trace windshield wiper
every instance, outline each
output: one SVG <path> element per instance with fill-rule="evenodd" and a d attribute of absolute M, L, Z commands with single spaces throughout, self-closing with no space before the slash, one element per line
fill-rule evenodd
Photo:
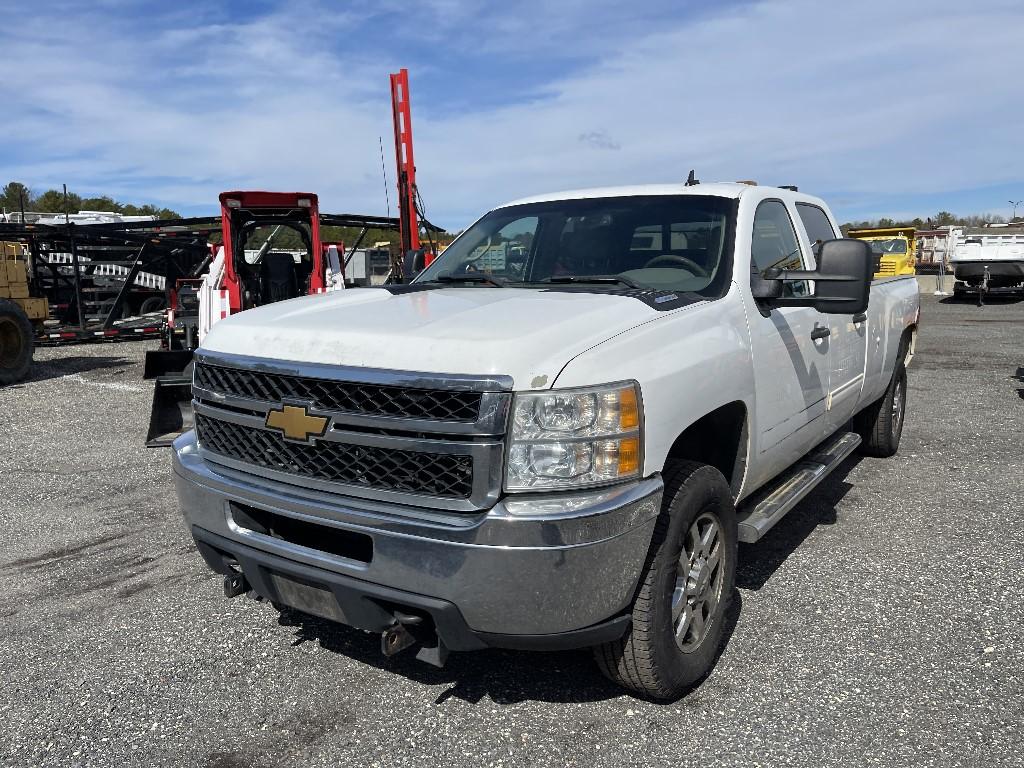
<path fill-rule="evenodd" d="M 495 287 L 505 287 L 504 284 L 491 277 L 479 274 L 466 274 L 462 275 L 442 275 L 435 278 L 435 282 L 448 283 L 467 283 L 489 285 Z"/>
<path fill-rule="evenodd" d="M 548 278 L 545 282 L 556 283 L 581 283 L 604 284 L 621 284 L 633 288 L 640 289 L 644 287 L 638 283 L 628 278 L 622 276 L 604 275 L 561 275 Z"/>

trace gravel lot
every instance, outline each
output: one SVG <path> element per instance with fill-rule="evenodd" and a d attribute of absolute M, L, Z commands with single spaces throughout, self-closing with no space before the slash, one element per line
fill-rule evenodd
<path fill-rule="evenodd" d="M 743 546 L 729 643 L 710 679 L 678 703 L 661 705 L 634 700 L 603 680 L 586 653 L 531 654 L 493 651 L 454 656 L 442 671 L 403 657 L 381 659 L 378 638 L 313 619 L 282 625 L 269 605 L 223 598 L 220 579 L 207 572 L 180 520 L 173 497 L 168 452 L 142 449 L 151 391 L 141 379 L 142 343 L 38 350 L 32 380 L 0 393 L 0 766 L 201 766 L 208 767 L 455 765 L 1024 765 L 1024 541 L 1020 519 L 1024 506 L 1024 302 L 977 307 L 925 298 L 918 356 L 910 370 L 910 402 L 901 453 L 892 460 L 851 459 L 758 545 Z"/>

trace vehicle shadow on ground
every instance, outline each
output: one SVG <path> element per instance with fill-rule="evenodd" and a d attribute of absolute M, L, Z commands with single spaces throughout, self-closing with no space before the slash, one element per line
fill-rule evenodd
<path fill-rule="evenodd" d="M 837 521 L 836 506 L 854 486 L 845 479 L 863 458 L 855 454 L 847 459 L 777 523 L 761 540 L 754 544 L 740 544 L 736 580 L 737 587 L 742 589 L 759 590 L 785 561 L 805 540 L 818 525 L 834 525 Z"/>
<path fill-rule="evenodd" d="M 28 377 L 18 384 L 10 388 L 94 370 L 114 368 L 127 368 L 133 365 L 133 361 L 122 356 L 74 356 L 33 362 Z"/>
<path fill-rule="evenodd" d="M 446 687 L 435 700 L 436 705 L 452 698 L 475 704 L 486 698 L 498 704 L 513 704 L 529 701 L 541 701 L 555 703 L 587 703 L 619 698 L 631 695 L 601 675 L 588 649 L 551 652 L 510 651 L 495 649 L 451 654 L 443 668 L 437 668 L 416 659 L 414 648 L 389 658 L 382 655 L 379 635 L 371 634 L 294 610 L 288 610 L 278 619 L 281 625 L 295 628 L 295 645 L 310 641 L 319 642 L 322 648 L 425 685 Z M 720 654 L 735 631 L 742 605 L 742 596 L 735 589 L 730 606 L 725 616 Z M 679 703 L 691 695 L 692 691 L 677 702 L 651 702 L 658 704 Z"/>
<path fill-rule="evenodd" d="M 1024 366 L 1018 367 L 1015 373 L 1012 378 L 1024 385 Z M 1021 399 L 1024 399 L 1024 387 L 1016 388 L 1016 392 Z"/>

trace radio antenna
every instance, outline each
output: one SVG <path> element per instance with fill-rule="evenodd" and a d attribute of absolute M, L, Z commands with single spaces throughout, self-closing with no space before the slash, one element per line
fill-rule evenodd
<path fill-rule="evenodd" d="M 387 217 L 390 218 L 390 204 L 384 157 L 382 141 L 382 138 L 379 134 L 379 144 L 383 179 L 386 199 Z"/>

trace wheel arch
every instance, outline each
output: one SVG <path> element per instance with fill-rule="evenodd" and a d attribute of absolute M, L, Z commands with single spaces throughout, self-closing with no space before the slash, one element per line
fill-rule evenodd
<path fill-rule="evenodd" d="M 747 406 L 741 399 L 724 404 L 707 413 L 686 427 L 674 440 L 666 456 L 666 462 L 672 459 L 682 459 L 696 461 L 712 466 L 721 471 L 736 498 L 742 485 L 746 469 L 749 444 L 749 423 Z"/>
<path fill-rule="evenodd" d="M 918 336 L 918 325 L 916 321 L 906 327 L 901 338 L 901 346 L 903 346 L 903 339 L 907 339 L 904 356 L 904 361 L 905 368 L 909 366 L 915 354 Z"/>

